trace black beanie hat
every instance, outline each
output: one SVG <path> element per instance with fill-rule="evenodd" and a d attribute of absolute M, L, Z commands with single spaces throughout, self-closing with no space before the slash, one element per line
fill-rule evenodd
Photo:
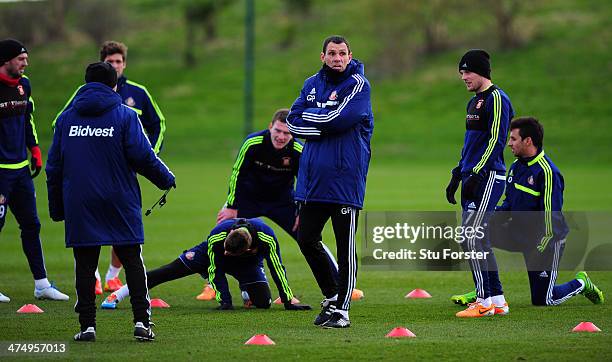
<path fill-rule="evenodd" d="M 9 61 L 23 53 L 27 53 L 27 50 L 24 45 L 20 42 L 14 39 L 5 39 L 0 41 L 0 66 L 6 62 Z"/>
<path fill-rule="evenodd" d="M 459 63 L 459 71 L 464 70 L 476 73 L 488 79 L 492 79 L 490 73 L 491 73 L 490 61 L 489 62 L 490 57 L 488 53 L 481 49 L 472 49 L 465 53 L 461 59 Z"/>
<path fill-rule="evenodd" d="M 96 82 L 103 83 L 113 89 L 117 83 L 117 73 L 111 64 L 106 62 L 97 62 L 95 63 L 89 64 L 86 70 L 85 79 L 85 83 Z"/>

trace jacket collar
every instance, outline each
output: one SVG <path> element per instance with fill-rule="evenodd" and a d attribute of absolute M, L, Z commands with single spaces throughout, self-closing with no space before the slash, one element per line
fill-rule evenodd
<path fill-rule="evenodd" d="M 531 166 L 536 163 L 540 160 L 545 156 L 545 153 L 543 149 L 537 151 L 540 151 L 536 153 L 536 155 L 530 157 L 520 158 L 519 157 L 519 161 L 527 165 L 527 166 Z"/>

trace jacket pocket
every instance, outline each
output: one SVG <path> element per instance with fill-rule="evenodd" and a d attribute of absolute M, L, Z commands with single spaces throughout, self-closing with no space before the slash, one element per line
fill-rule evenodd
<path fill-rule="evenodd" d="M 342 142 L 337 142 L 336 149 L 336 167 L 338 170 L 342 170 L 343 168 L 343 159 L 342 146 Z"/>

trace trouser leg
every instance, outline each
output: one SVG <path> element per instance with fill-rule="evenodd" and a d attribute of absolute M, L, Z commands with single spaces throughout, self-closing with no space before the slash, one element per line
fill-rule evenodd
<path fill-rule="evenodd" d="M 160 267 L 153 270 L 147 272 L 147 285 L 149 290 L 156 286 L 163 283 L 174 280 L 182 278 L 196 273 L 195 271 L 192 271 L 188 268 L 185 265 L 181 260 L 177 258 L 172 262 Z"/>
<path fill-rule="evenodd" d="M 559 264 L 563 253 L 565 240 L 550 243 L 542 253 L 535 248 L 529 252 L 523 253 L 528 271 L 532 304 L 541 306 L 546 305 L 557 305 L 562 303 L 581 292 L 583 289 L 583 285 L 575 279 L 560 285 L 555 285 L 557 279 Z"/>
<path fill-rule="evenodd" d="M 491 171 L 483 181 L 476 200 L 472 200 L 462 199 L 463 212 L 462 217 L 462 226 L 465 228 L 471 227 L 473 231 L 477 228 L 485 234 L 474 232 L 461 244 L 465 251 L 488 252 L 486 259 L 470 259 L 469 263 L 477 293 L 478 298 L 485 299 L 493 295 L 498 295 L 503 293 L 499 279 L 495 257 L 487 238 L 486 227 L 497 202 L 503 193 L 504 187 L 504 183 L 502 177 L 497 175 L 496 171 Z M 493 291 L 491 285 L 495 286 Z M 488 271 L 491 266 L 491 273 Z"/>
<path fill-rule="evenodd" d="M 92 246 L 90 247 L 74 247 L 73 252 L 75 263 L 75 284 L 77 296 L 77 301 L 74 308 L 75 312 L 79 314 L 79 321 L 82 332 L 89 327 L 96 327 L 95 283 L 95 271 L 97 267 L 100 250 L 100 246 Z"/>
<path fill-rule="evenodd" d="M 240 289 L 247 292 L 251 301 L 256 308 L 266 309 L 270 308 L 271 304 L 271 293 L 268 282 L 257 282 L 244 285 L 240 284 Z"/>
<path fill-rule="evenodd" d="M 298 244 L 302 253 L 310 267 L 317 282 L 323 294 L 326 298 L 330 298 L 336 295 L 338 291 L 337 284 L 333 276 L 333 266 L 330 262 L 324 249 L 321 242 L 321 234 L 324 226 L 330 216 L 330 212 L 327 205 L 315 203 L 308 203 L 301 207 L 300 214 L 300 226 L 298 232 Z"/>
<path fill-rule="evenodd" d="M 37 213 L 35 192 L 34 185 L 26 168 L 21 175 L 16 181 L 12 190 L 9 201 L 9 206 L 11 211 L 15 217 L 21 231 L 22 247 L 28 261 L 30 269 L 35 280 L 43 279 L 47 277 L 42 247 L 40 237 L 40 233 L 41 225 Z"/>
<path fill-rule="evenodd" d="M 339 279 L 338 288 L 338 296 L 337 309 L 349 310 L 351 300 L 352 292 L 356 284 L 357 269 L 358 267 L 357 263 L 356 242 L 355 238 L 357 229 L 358 211 L 355 207 L 348 206 L 334 205 L 334 210 L 331 217 L 335 236 L 338 260 Z"/>
<path fill-rule="evenodd" d="M 141 245 L 137 244 L 135 245 L 127 245 L 123 246 L 115 245 L 114 249 L 125 269 L 126 279 L 130 292 L 130 298 L 134 319 L 134 323 L 138 322 L 142 322 L 145 327 L 149 327 L 151 314 L 150 301 L 147 285 L 147 276 L 141 252 Z"/>
<path fill-rule="evenodd" d="M 269 218 L 278 225 L 286 232 L 297 241 L 298 239 L 298 230 L 292 230 L 295 224 L 297 207 L 292 203 L 290 204 L 278 205 L 278 207 L 271 207 L 265 216 Z M 323 243 L 321 235 L 319 235 L 319 239 L 323 248 L 332 267 L 333 279 L 338 283 L 338 265 L 333 254 L 327 246 Z"/>

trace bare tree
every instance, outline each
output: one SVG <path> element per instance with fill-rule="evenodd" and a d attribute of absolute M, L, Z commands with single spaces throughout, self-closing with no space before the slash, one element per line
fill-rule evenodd
<path fill-rule="evenodd" d="M 521 5 L 519 0 L 483 0 L 483 1 L 493 14 L 496 20 L 496 25 L 498 41 L 500 48 L 505 49 L 515 48 L 523 44 L 523 40 L 515 28 L 515 22 L 518 15 L 520 15 Z"/>
<path fill-rule="evenodd" d="M 118 0 L 108 0 L 103 2 L 99 2 L 94 0 L 82 0 L 74 4 L 74 10 L 78 15 L 76 23 L 77 28 L 91 37 L 96 44 L 100 44 L 111 36 L 125 23 L 124 16 L 122 9 L 122 3 Z"/>
<path fill-rule="evenodd" d="M 206 42 L 211 42 L 215 40 L 217 36 L 217 21 L 218 13 L 224 8 L 231 4 L 234 0 L 185 0 L 183 3 L 183 10 L 186 27 L 186 46 L 184 56 L 185 62 L 187 66 L 194 66 L 196 62 L 195 49 L 197 45 L 197 31 L 200 27 L 204 32 Z"/>
<path fill-rule="evenodd" d="M 282 14 L 278 20 L 279 20 L 281 36 L 279 43 L 279 49 L 286 49 L 290 47 L 294 44 L 298 29 L 304 18 L 310 15 L 312 4 L 312 0 L 283 0 L 283 10 Z"/>

